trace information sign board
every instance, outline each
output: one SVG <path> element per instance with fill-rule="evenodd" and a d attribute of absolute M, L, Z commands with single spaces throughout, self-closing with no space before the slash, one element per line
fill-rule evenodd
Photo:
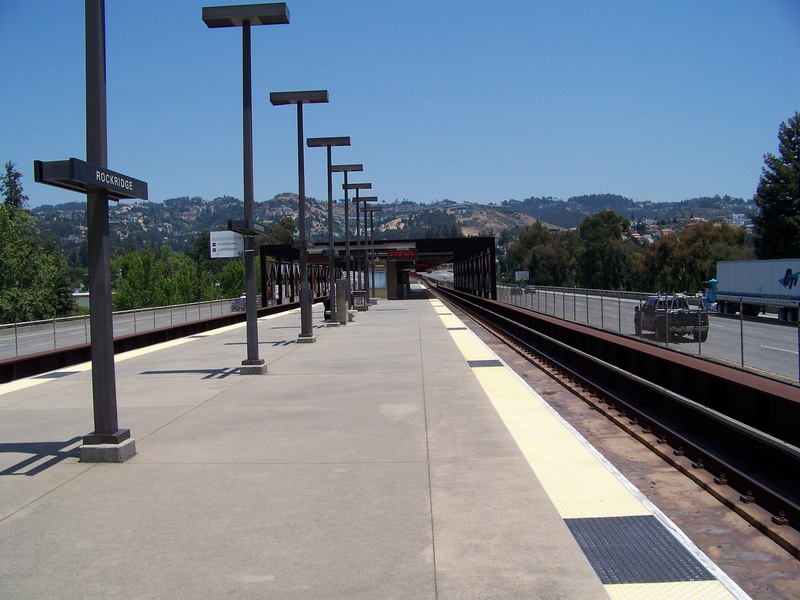
<path fill-rule="evenodd" d="M 390 261 L 407 260 L 416 260 L 418 255 L 416 250 L 388 250 L 388 258 Z"/>
<path fill-rule="evenodd" d="M 232 231 L 210 231 L 210 258 L 232 258 L 241 257 L 244 251 L 244 240 L 242 234 Z"/>

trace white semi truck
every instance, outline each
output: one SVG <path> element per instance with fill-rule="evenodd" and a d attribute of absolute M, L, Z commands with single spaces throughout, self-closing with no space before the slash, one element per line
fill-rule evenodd
<path fill-rule="evenodd" d="M 800 302 L 800 258 L 786 259 L 735 261 L 721 261 L 717 263 L 716 279 L 712 279 L 705 283 L 704 300 L 707 306 L 713 306 L 715 302 L 718 313 L 732 314 L 742 311 L 742 315 L 755 316 L 769 309 L 778 313 L 779 320 L 797 321 Z"/>

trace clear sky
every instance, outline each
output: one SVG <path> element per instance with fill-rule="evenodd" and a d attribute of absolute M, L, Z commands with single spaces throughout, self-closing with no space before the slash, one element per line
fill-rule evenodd
<path fill-rule="evenodd" d="M 640 200 L 677 201 L 704 195 L 753 196 L 766 152 L 777 152 L 778 125 L 800 110 L 800 2 L 796 0 L 585 0 L 402 0 L 287 0 L 292 23 L 252 28 L 255 180 L 256 201 L 297 190 L 296 113 L 293 106 L 272 107 L 268 92 L 327 88 L 331 103 L 304 108 L 306 137 L 351 136 L 352 147 L 333 149 L 333 163 L 364 163 L 364 173 L 350 175 L 350 182 L 369 181 L 381 200 L 496 202 L 538 196 L 567 197 L 595 193 L 615 193 Z M 242 29 L 208 29 L 201 19 L 202 6 L 242 2 L 183 0 L 106 0 L 109 168 L 148 182 L 151 201 L 180 196 L 242 196 Z M 0 163 L 15 161 L 31 206 L 83 200 L 81 195 L 33 183 L 33 160 L 85 159 L 84 3 L 80 0 L 0 0 L 0 54 L 4 62 L 0 110 Z M 306 189 L 309 196 L 326 199 L 325 149 L 306 148 Z M 341 197 L 341 174 L 334 175 L 335 197 Z"/>

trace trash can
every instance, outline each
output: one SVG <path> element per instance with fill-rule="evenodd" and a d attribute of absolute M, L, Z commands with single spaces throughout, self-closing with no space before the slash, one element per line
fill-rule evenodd
<path fill-rule="evenodd" d="M 368 306 L 366 296 L 366 290 L 354 290 L 353 293 L 354 309 L 360 311 L 364 311 L 368 310 Z"/>

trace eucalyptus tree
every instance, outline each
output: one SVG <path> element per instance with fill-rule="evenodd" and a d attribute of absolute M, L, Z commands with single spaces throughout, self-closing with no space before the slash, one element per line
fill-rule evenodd
<path fill-rule="evenodd" d="M 779 142 L 778 155 L 766 154 L 764 158 L 765 162 L 754 199 L 759 208 L 759 213 L 753 216 L 756 252 L 759 259 L 800 257 L 800 113 L 795 112 L 794 116 L 780 125 L 778 136 Z"/>

